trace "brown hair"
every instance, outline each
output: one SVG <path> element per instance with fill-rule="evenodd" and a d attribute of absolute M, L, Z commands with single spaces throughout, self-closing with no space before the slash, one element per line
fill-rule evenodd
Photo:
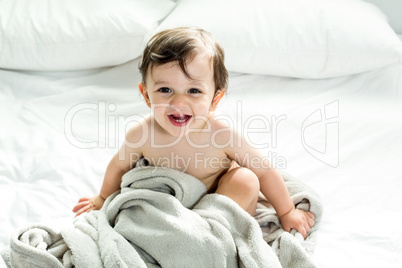
<path fill-rule="evenodd" d="M 192 79 L 186 69 L 186 63 L 192 60 L 197 54 L 197 49 L 203 47 L 211 54 L 211 58 L 214 75 L 215 91 L 221 90 L 225 92 L 228 86 L 228 73 L 224 64 L 224 52 L 222 48 L 209 32 L 199 28 L 191 27 L 180 27 L 162 31 L 154 35 L 148 42 L 144 51 L 138 67 L 142 75 L 142 82 L 144 83 L 149 70 L 156 66 L 172 62 L 177 62 L 180 68 L 189 79 Z"/>

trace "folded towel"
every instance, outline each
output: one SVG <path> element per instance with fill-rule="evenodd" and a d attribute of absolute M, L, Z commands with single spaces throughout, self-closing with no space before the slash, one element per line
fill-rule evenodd
<path fill-rule="evenodd" d="M 316 223 L 306 240 L 283 231 L 274 210 L 266 200 L 260 199 L 255 217 L 252 217 L 228 197 L 218 194 L 206 194 L 206 188 L 202 182 L 190 175 L 171 169 L 159 167 L 142 166 L 133 169 L 122 177 L 121 191 L 109 196 L 101 210 L 83 214 L 75 219 L 72 225 L 57 232 L 48 225 L 32 225 L 15 231 L 11 237 L 10 246 L 2 251 L 3 258 L 9 267 L 236 267 L 315 267 L 310 254 L 315 242 L 314 234 L 318 227 L 322 213 L 322 207 L 318 197 L 313 190 L 288 175 L 283 176 L 293 200 L 298 207 L 314 212 Z"/>

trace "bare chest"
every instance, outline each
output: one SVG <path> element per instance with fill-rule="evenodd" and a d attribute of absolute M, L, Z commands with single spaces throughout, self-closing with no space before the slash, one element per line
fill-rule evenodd
<path fill-rule="evenodd" d="M 148 160 L 151 165 L 170 168 L 184 172 L 193 176 L 200 180 L 210 189 L 223 172 L 227 171 L 230 165 L 231 161 L 224 152 L 212 146 L 209 146 L 205 148 L 197 148 L 194 144 L 182 143 L 181 143 L 163 148 L 153 148 L 149 147 L 143 153 L 144 158 Z"/>

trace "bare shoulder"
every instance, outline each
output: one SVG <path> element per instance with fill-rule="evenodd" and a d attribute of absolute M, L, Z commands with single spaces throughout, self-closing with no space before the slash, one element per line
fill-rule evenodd
<path fill-rule="evenodd" d="M 220 129 L 233 128 L 233 123 L 231 119 L 228 116 L 219 114 L 213 114 L 209 119 L 211 126 L 211 128 Z"/>
<path fill-rule="evenodd" d="M 237 147 L 239 139 L 239 134 L 234 127 L 234 123 L 231 119 L 226 116 L 218 115 L 211 117 L 210 121 L 211 129 L 211 141 L 214 142 L 223 147 Z"/>
<path fill-rule="evenodd" d="M 149 136 L 151 125 L 151 120 L 150 116 L 146 116 L 134 123 L 130 128 L 126 134 L 126 143 L 134 143 L 139 145 L 141 144 L 145 144 L 147 141 Z"/>
<path fill-rule="evenodd" d="M 127 132 L 124 143 L 121 146 L 118 152 L 114 158 L 115 164 L 122 169 L 127 171 L 132 168 L 133 168 L 135 164 L 143 155 L 144 148 L 147 144 L 149 139 L 150 127 L 150 120 L 147 116 L 139 120 L 133 124 Z"/>
<path fill-rule="evenodd" d="M 226 117 L 221 117 L 217 116 L 211 120 L 212 132 L 211 140 L 217 144 L 222 146 L 221 147 L 229 158 L 236 161 L 239 161 L 239 156 L 243 157 L 251 155 L 261 157 L 261 152 L 252 146 L 244 137 L 242 132 L 237 130 L 235 127 L 235 123 Z"/>

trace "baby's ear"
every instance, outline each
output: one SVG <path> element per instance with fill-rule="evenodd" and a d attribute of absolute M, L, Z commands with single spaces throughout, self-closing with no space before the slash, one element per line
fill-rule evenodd
<path fill-rule="evenodd" d="M 224 95 L 224 91 L 219 89 L 219 90 L 215 92 L 215 95 L 213 99 L 209 110 L 211 111 L 215 111 L 216 109 L 218 104 Z"/>
<path fill-rule="evenodd" d="M 148 107 L 151 108 L 151 104 L 148 93 L 146 87 L 144 83 L 140 82 L 138 85 L 140 91 L 145 100 Z"/>

